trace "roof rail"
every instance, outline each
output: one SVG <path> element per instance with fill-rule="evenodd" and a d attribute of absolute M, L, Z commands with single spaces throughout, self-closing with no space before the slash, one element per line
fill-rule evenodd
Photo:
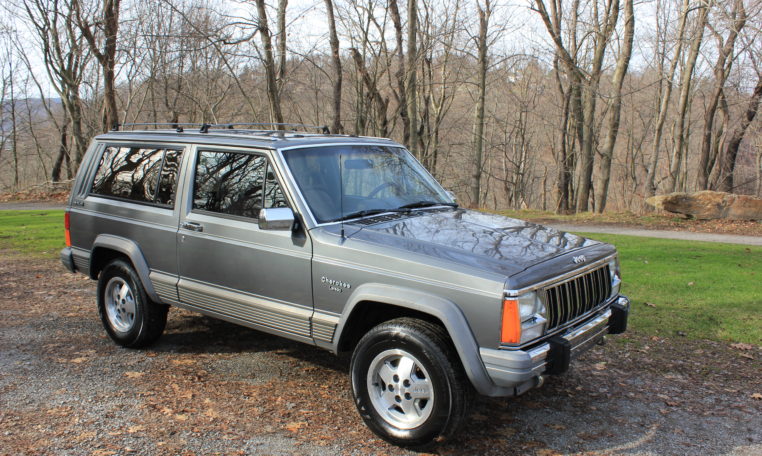
<path fill-rule="evenodd" d="M 297 129 L 310 130 L 318 130 L 319 134 L 330 135 L 331 133 L 327 126 L 321 126 L 291 123 L 266 123 L 262 122 L 252 123 L 221 123 L 217 124 L 201 123 L 147 123 L 131 123 L 115 124 L 111 131 L 118 131 L 121 129 L 139 127 L 168 127 L 174 129 L 179 133 L 184 131 L 184 127 L 198 127 L 200 133 L 208 133 L 211 128 L 228 129 L 235 129 L 235 127 L 245 127 L 264 126 L 277 127 L 268 129 L 256 130 L 270 134 L 279 134 L 281 135 L 287 131 L 300 131 Z"/>

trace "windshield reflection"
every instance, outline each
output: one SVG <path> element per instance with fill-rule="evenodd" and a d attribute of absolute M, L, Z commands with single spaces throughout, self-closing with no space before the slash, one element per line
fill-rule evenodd
<path fill-rule="evenodd" d="M 453 201 L 444 190 L 406 150 L 398 147 L 353 145 L 349 146 L 330 146 L 294 149 L 283 152 L 285 160 L 317 222 L 323 223 L 371 215 L 387 211 L 405 211 L 417 207 L 424 207 L 444 204 L 454 205 Z"/>

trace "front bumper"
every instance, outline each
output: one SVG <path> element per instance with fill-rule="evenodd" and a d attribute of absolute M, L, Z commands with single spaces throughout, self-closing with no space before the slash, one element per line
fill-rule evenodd
<path fill-rule="evenodd" d="M 580 324 L 552 337 L 542 344 L 527 350 L 500 350 L 480 348 L 480 355 L 489 376 L 494 384 L 510 394 L 519 395 L 540 384 L 542 375 L 560 374 L 568 370 L 571 361 L 600 341 L 604 335 L 622 333 L 626 329 L 630 303 L 626 296 L 619 296 L 611 305 L 599 311 Z"/>

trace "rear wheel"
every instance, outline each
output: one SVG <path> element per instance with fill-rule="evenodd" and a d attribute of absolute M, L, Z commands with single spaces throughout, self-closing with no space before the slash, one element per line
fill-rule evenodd
<path fill-rule="evenodd" d="M 116 259 L 106 265 L 99 275 L 98 286 L 98 306 L 100 317 L 106 331 L 112 340 L 120 345 L 131 348 L 138 348 L 147 346 L 156 341 L 162 334 L 167 322 L 168 306 L 151 302 L 147 296 L 139 277 L 130 264 L 122 259 Z"/>
<path fill-rule="evenodd" d="M 351 371 L 353 393 L 359 412 L 370 429 L 385 440 L 398 445 L 414 447 L 426 446 L 435 440 L 449 437 L 455 433 L 466 415 L 470 386 L 445 330 L 439 326 L 425 321 L 409 318 L 400 318 L 378 325 L 366 334 L 358 344 L 352 356 Z"/>

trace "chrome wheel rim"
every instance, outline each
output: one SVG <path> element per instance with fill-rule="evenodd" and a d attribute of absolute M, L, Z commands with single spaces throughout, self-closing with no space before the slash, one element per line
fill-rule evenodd
<path fill-rule="evenodd" d="M 135 321 L 136 305 L 133 291 L 127 282 L 120 277 L 113 277 L 107 284 L 105 288 L 105 306 L 108 319 L 111 326 L 118 332 L 128 332 L 133 326 Z"/>
<path fill-rule="evenodd" d="M 411 429 L 419 426 L 427 420 L 432 412 L 434 404 L 434 394 L 429 374 L 421 362 L 413 355 L 403 350 L 394 349 L 384 351 L 377 355 L 370 364 L 367 376 L 367 387 L 373 407 L 385 421 L 400 429 Z"/>

